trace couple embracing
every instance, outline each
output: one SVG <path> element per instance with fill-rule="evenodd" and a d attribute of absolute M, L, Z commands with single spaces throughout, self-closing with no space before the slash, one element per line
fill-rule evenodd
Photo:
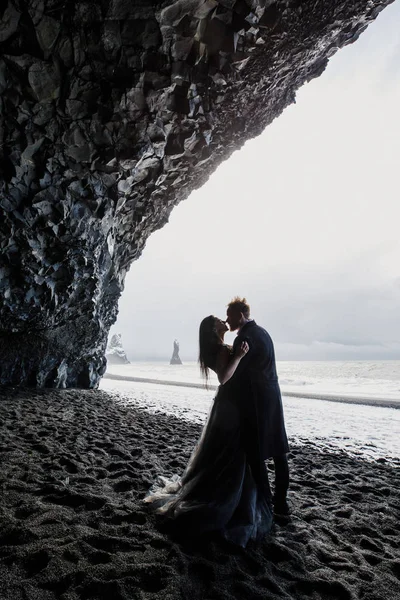
<path fill-rule="evenodd" d="M 176 530 L 189 536 L 212 532 L 219 534 L 228 541 L 245 547 L 250 539 L 260 540 L 272 529 L 273 513 L 287 515 L 289 510 L 286 498 L 289 482 L 289 473 L 287 460 L 288 444 L 285 429 L 282 403 L 275 362 L 273 343 L 268 333 L 250 318 L 250 308 L 246 300 L 237 297 L 228 305 L 226 322 L 214 316 L 207 317 L 200 323 L 199 342 L 199 360 L 202 373 L 208 378 L 209 368 L 217 374 L 220 384 L 207 421 L 182 477 L 147 496 L 145 501 L 153 504 L 159 514 L 164 514 Z M 267 458 L 273 458 L 275 466 L 275 491 L 271 493 L 266 462 Z M 224 336 L 228 328 L 238 333 L 232 348 L 224 343 Z"/>

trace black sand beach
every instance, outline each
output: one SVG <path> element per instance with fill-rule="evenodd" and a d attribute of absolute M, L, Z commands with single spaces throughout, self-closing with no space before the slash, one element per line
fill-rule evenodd
<path fill-rule="evenodd" d="M 181 474 L 200 431 L 200 426 L 161 414 L 154 415 L 124 406 L 109 394 L 97 391 L 0 391 L 0 600 L 73 600 L 84 599 L 105 600 L 184 599 L 225 600 L 238 599 L 387 600 L 400 598 L 400 467 L 389 462 L 369 462 L 338 451 L 321 450 L 314 444 L 292 445 L 290 460 L 292 482 L 290 498 L 294 513 L 289 521 L 277 523 L 271 535 L 261 545 L 250 544 L 246 550 L 227 546 L 217 540 L 189 541 L 184 544 L 169 538 L 142 500 L 157 474 Z"/>

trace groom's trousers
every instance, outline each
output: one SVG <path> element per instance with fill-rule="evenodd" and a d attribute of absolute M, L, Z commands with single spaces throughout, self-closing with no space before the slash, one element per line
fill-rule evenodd
<path fill-rule="evenodd" d="M 286 498 L 289 485 L 289 470 L 287 456 L 288 455 L 284 454 L 279 456 L 274 456 L 273 458 L 275 469 L 275 491 L 274 496 L 275 500 L 279 502 L 283 502 Z"/>
<path fill-rule="evenodd" d="M 286 500 L 287 493 L 289 486 L 289 469 L 287 455 L 283 453 L 283 455 L 273 457 L 275 472 L 274 501 L 282 502 Z M 252 473 L 254 479 L 256 483 L 263 491 L 265 498 L 272 498 L 271 488 L 269 482 L 267 462 L 261 459 L 258 454 L 251 452 L 247 452 L 248 460 Z"/>
<path fill-rule="evenodd" d="M 268 470 L 266 462 L 260 458 L 260 455 L 256 452 L 248 451 L 247 454 L 248 463 L 251 469 L 252 475 L 255 482 L 259 489 L 261 490 L 264 497 L 270 506 L 272 504 L 272 495 L 269 483 L 268 474 Z"/>

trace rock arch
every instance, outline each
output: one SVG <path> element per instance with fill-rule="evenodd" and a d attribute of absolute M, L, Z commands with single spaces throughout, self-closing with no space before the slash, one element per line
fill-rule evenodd
<path fill-rule="evenodd" d="M 0 11 L 0 384 L 52 387 L 96 387 L 105 369 L 105 352 L 109 328 L 116 319 L 118 301 L 130 263 L 139 257 L 150 234 L 165 224 L 173 207 L 204 183 L 215 167 L 248 139 L 260 133 L 293 100 L 300 85 L 322 73 L 330 56 L 339 48 L 354 41 L 390 0 L 199 0 L 110 0 L 66 2 L 62 0 L 8 0 Z"/>

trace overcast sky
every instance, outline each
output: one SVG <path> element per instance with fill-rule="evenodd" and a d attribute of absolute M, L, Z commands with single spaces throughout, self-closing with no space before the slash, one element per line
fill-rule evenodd
<path fill-rule="evenodd" d="M 121 332 L 125 349 L 130 359 L 170 358 L 174 337 L 179 340 L 182 360 L 197 359 L 198 324 L 209 313 L 224 317 L 227 303 L 235 294 L 244 295 L 250 303 L 253 318 L 271 332 L 278 360 L 371 359 L 400 358 L 400 0 L 383 11 L 356 43 L 341 50 L 333 57 L 323 75 L 299 90 L 296 104 L 290 107 L 259 137 L 247 143 L 213 174 L 206 185 L 173 210 L 169 224 L 150 237 L 142 257 L 130 267 L 120 305 L 119 319 L 110 332 Z"/>

